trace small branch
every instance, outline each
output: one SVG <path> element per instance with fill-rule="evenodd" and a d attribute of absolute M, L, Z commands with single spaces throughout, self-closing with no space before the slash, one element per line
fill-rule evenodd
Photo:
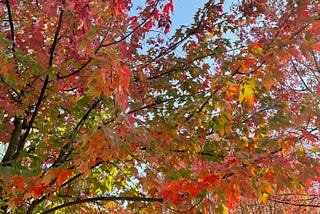
<path fill-rule="evenodd" d="M 89 65 L 93 59 L 93 57 L 90 57 L 87 62 L 86 62 L 79 68 L 66 75 L 62 76 L 58 76 L 57 79 L 59 80 L 67 78 L 76 74 L 80 72 L 86 67 L 88 66 L 86 65 Z M 100 47 L 97 48 L 100 49 Z"/>
<path fill-rule="evenodd" d="M 305 25 L 292 35 L 289 40 L 292 40 L 293 39 L 300 33 L 310 25 L 311 24 L 307 24 Z"/>
<path fill-rule="evenodd" d="M 55 162 L 51 167 L 51 168 L 56 167 L 59 163 L 59 162 L 63 161 L 63 156 L 65 160 L 71 152 L 72 150 L 68 152 L 64 153 L 65 150 L 69 149 L 69 147 L 72 143 L 73 142 L 72 139 L 80 129 L 83 125 L 84 123 L 88 118 L 93 109 L 95 109 L 99 103 L 100 103 L 101 99 L 97 99 L 90 107 L 86 112 L 73 130 L 69 137 L 67 137 L 71 140 L 65 144 L 61 150 L 61 152 Z"/>
<path fill-rule="evenodd" d="M 200 29 L 201 25 L 203 22 L 205 16 L 203 13 L 203 17 L 202 15 L 201 19 L 195 28 L 191 30 L 188 34 L 175 43 L 170 45 L 167 49 L 163 51 L 156 56 L 150 61 L 141 67 L 144 68 L 145 68 L 153 62 L 164 56 L 168 54 L 172 51 L 174 50 L 179 46 L 185 41 L 192 36 Z M 221 21 L 224 22 L 225 20 Z"/>
<path fill-rule="evenodd" d="M 166 205 L 166 209 L 167 208 L 172 211 L 174 212 L 181 213 L 188 213 L 196 207 L 201 203 L 202 203 L 205 198 L 204 197 L 196 203 L 191 206 L 189 206 L 191 207 L 185 210 L 178 210 L 174 209 L 169 206 Z"/>
<path fill-rule="evenodd" d="M 263 112 L 270 110 L 272 110 L 272 108 L 271 107 L 267 107 L 256 111 L 252 114 L 248 116 L 248 117 L 243 120 L 242 119 L 242 123 L 245 123 L 252 118 L 257 115 Z"/>
<path fill-rule="evenodd" d="M 44 200 L 46 199 L 45 195 L 44 197 L 34 200 L 28 208 L 26 214 L 32 214 L 34 209 L 35 209 L 36 206 Z"/>
<path fill-rule="evenodd" d="M 103 45 L 104 39 L 102 40 L 100 44 L 97 48 L 94 53 L 94 55 L 98 53 L 99 50 L 103 47 L 108 47 L 114 45 L 123 41 L 129 37 L 133 34 L 142 26 L 146 23 L 153 14 L 154 13 L 159 2 L 158 0 L 153 10 L 145 20 L 143 20 L 143 22 L 137 26 L 130 32 L 124 36 L 119 39 L 107 44 Z M 80 72 L 81 71 L 91 63 L 93 59 L 93 57 L 90 57 L 87 62 L 86 62 L 79 68 L 66 75 L 57 77 L 58 80 L 64 79 L 74 75 Z"/>
<path fill-rule="evenodd" d="M 157 100 L 154 102 L 150 104 L 142 106 L 142 107 L 136 109 L 130 110 L 132 111 L 127 112 L 127 114 L 131 114 L 139 111 L 153 107 L 158 105 L 161 104 L 177 99 L 181 99 L 185 97 L 192 96 L 206 92 L 209 92 L 206 90 L 202 91 L 201 91 L 191 94 L 184 94 L 178 97 L 173 97 L 166 99 L 161 100 Z"/>
<path fill-rule="evenodd" d="M 160 1 L 157 1 L 153 9 L 149 15 L 137 26 L 130 32 L 126 35 L 119 39 L 105 45 L 102 45 L 102 47 L 106 47 L 111 46 L 115 44 L 119 43 L 123 41 L 129 37 L 134 33 L 141 27 L 149 20 L 156 10 L 157 6 L 159 2 Z"/>
<path fill-rule="evenodd" d="M 208 156 L 212 157 L 216 156 L 222 158 L 226 157 L 223 155 L 221 155 L 209 152 L 197 152 L 196 154 L 204 156 Z M 189 151 L 187 150 L 173 149 L 168 150 L 171 152 L 182 153 L 188 153 Z M 146 148 L 145 149 L 146 151 Z"/>
<path fill-rule="evenodd" d="M 171 68 L 166 71 L 153 76 L 146 78 L 149 80 L 156 79 L 165 75 L 170 74 L 184 68 L 183 66 L 175 66 Z M 217 46 L 213 51 L 213 53 L 202 55 L 199 56 L 194 58 L 193 60 L 190 60 L 190 62 L 194 63 L 195 61 L 203 59 L 210 56 L 214 56 L 215 55 L 214 51 L 219 47 Z"/>
<path fill-rule="evenodd" d="M 296 65 L 292 59 L 290 59 L 291 62 L 294 68 L 294 69 L 299 77 L 301 81 L 307 90 L 312 93 L 312 91 L 311 90 L 305 82 L 300 73 Z"/>
<path fill-rule="evenodd" d="M 178 68 L 170 68 L 172 69 L 168 69 L 167 71 L 161 73 L 147 78 L 149 80 L 156 79 L 160 77 L 174 72 L 178 70 Z"/>
<path fill-rule="evenodd" d="M 218 91 L 220 89 L 216 89 L 205 101 L 199 108 L 199 109 L 196 110 L 195 113 L 190 113 L 190 114 L 186 119 L 186 121 L 190 120 L 195 114 L 196 113 L 197 113 L 201 112 L 204 108 L 209 102 L 212 98 L 214 94 L 215 95 Z"/>
<path fill-rule="evenodd" d="M 314 204 L 309 204 L 299 203 L 295 203 L 288 201 L 284 201 L 275 199 L 269 198 L 269 200 L 276 203 L 285 204 L 293 206 L 302 207 L 309 207 L 320 208 L 320 205 Z"/>
<path fill-rule="evenodd" d="M 165 99 L 160 101 L 157 100 L 156 102 L 146 105 L 142 106 L 141 108 L 135 109 L 132 110 L 127 113 L 127 114 L 131 114 L 139 111 L 153 107 L 158 105 L 161 104 L 168 102 L 172 100 L 178 99 L 176 97 L 172 97 L 172 98 Z M 180 98 L 183 96 L 179 97 Z"/>
<path fill-rule="evenodd" d="M 318 61 L 315 55 L 314 51 L 311 51 L 312 56 L 314 60 L 314 62 L 318 73 L 319 72 L 320 74 L 320 69 Z"/>
<path fill-rule="evenodd" d="M 97 197 L 84 199 L 80 199 L 75 201 L 69 202 L 63 204 L 42 212 L 42 214 L 45 214 L 52 213 L 60 209 L 74 205 L 79 204 L 91 202 L 104 201 L 125 201 L 150 202 L 158 202 L 163 203 L 163 199 L 161 198 L 156 198 L 138 197 L 121 197 L 111 196 L 109 197 Z"/>

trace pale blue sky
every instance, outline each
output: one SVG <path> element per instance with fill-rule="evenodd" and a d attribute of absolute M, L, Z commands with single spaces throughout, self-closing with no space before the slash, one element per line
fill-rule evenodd
<path fill-rule="evenodd" d="M 204 5 L 207 1 L 208 0 L 173 0 L 174 2 L 174 13 L 172 17 L 172 29 L 175 29 L 182 25 L 186 25 L 190 24 L 193 20 L 193 17 L 196 11 Z"/>
<path fill-rule="evenodd" d="M 172 17 L 172 29 L 175 29 L 182 25 L 187 25 L 191 23 L 193 21 L 193 17 L 195 13 L 198 9 L 203 7 L 203 5 L 209 0 L 173 0 L 174 6 L 174 13 Z M 237 2 L 237 0 L 225 0 L 224 6 L 224 10 L 229 10 L 232 3 L 233 2 Z"/>

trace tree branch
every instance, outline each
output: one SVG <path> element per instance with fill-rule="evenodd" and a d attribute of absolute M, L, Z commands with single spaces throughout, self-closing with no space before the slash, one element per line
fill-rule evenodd
<path fill-rule="evenodd" d="M 296 65 L 292 59 L 290 59 L 291 62 L 294 68 L 294 69 L 299 77 L 304 86 L 305 86 L 306 90 L 307 90 L 312 93 L 311 89 L 310 89 L 302 77 Z"/>
<path fill-rule="evenodd" d="M 284 201 L 271 198 L 268 199 L 271 201 L 277 203 L 285 204 L 293 206 L 302 207 L 311 207 L 320 208 L 320 204 L 316 205 L 318 204 L 310 204 L 298 203 L 294 203 L 290 201 Z"/>
<path fill-rule="evenodd" d="M 60 209 L 74 205 L 79 204 L 91 202 L 104 201 L 126 201 L 151 202 L 158 202 L 163 203 L 163 199 L 161 198 L 156 198 L 138 197 L 122 197 L 111 196 L 107 197 L 97 197 L 84 199 L 80 199 L 75 201 L 69 202 L 63 204 L 50 209 L 43 212 L 40 214 L 45 214 L 52 213 Z"/>
<path fill-rule="evenodd" d="M 60 31 L 62 24 L 64 10 L 61 7 L 60 12 L 58 23 L 57 29 L 56 29 L 53 42 L 51 47 L 50 50 L 49 55 L 50 53 L 49 63 L 48 67 L 52 67 L 53 63 L 54 53 L 56 46 L 58 42 L 58 39 Z M 63 5 L 65 4 L 65 0 L 63 0 Z"/>
<path fill-rule="evenodd" d="M 2 162 L 6 162 L 9 161 L 13 159 L 15 155 L 18 150 L 19 144 L 19 139 L 21 134 L 22 128 L 22 119 L 19 117 L 15 116 L 14 121 L 14 129 L 11 135 L 11 137 L 8 148 L 3 159 L 2 158 Z"/>
<path fill-rule="evenodd" d="M 106 47 L 111 46 L 115 44 L 119 43 L 123 41 L 129 37 L 134 33 L 141 27 L 149 20 L 156 10 L 157 6 L 159 2 L 160 1 L 157 1 L 153 9 L 149 15 L 137 26 L 130 32 L 126 35 L 119 39 L 105 45 L 102 45 L 102 47 Z"/>
<path fill-rule="evenodd" d="M 8 19 L 10 27 L 11 37 L 12 42 L 12 46 L 11 50 L 14 51 L 15 49 L 15 40 L 14 27 L 13 22 L 12 13 L 10 5 L 9 0 L 5 0 L 7 1 L 5 2 L 8 12 L 8 18 L 10 19 Z"/>
<path fill-rule="evenodd" d="M 72 150 L 66 153 L 63 152 L 68 149 L 69 149 L 69 147 L 72 143 L 73 142 L 72 139 L 80 129 L 83 125 L 84 123 L 88 118 L 93 109 L 95 109 L 99 103 L 100 103 L 101 99 L 97 99 L 90 107 L 86 112 L 73 130 L 71 134 L 68 138 L 71 140 L 65 144 L 61 150 L 61 151 L 58 157 L 54 163 L 51 167 L 51 168 L 56 167 L 59 163 L 60 162 L 67 158 L 70 153 Z"/>
<path fill-rule="evenodd" d="M 41 91 L 37 101 L 35 109 L 30 120 L 27 128 L 25 133 L 22 138 L 20 142 L 18 150 L 16 153 L 14 158 L 16 158 L 19 154 L 19 153 L 23 148 L 32 128 L 34 121 L 38 113 L 43 100 L 44 100 L 44 96 L 49 82 L 49 76 L 47 73 L 45 80 L 41 89 Z M 59 33 L 62 25 L 62 22 L 64 10 L 61 7 L 59 17 L 58 24 L 57 28 L 55 32 L 54 40 L 50 49 L 50 53 L 49 51 L 50 56 L 48 66 L 48 68 L 51 68 L 53 64 L 53 61 L 55 49 L 58 42 Z M 65 0 L 63 0 L 63 5 L 65 2 Z"/>
<path fill-rule="evenodd" d="M 17 158 L 20 152 L 24 147 L 26 141 L 31 130 L 35 119 L 37 115 L 40 108 L 42 102 L 44 98 L 45 93 L 49 80 L 49 75 L 47 75 L 43 85 L 41 89 L 41 91 L 37 101 L 35 109 L 30 120 L 27 128 L 25 133 L 21 139 L 19 143 L 19 146 L 14 157 L 14 159 Z"/>

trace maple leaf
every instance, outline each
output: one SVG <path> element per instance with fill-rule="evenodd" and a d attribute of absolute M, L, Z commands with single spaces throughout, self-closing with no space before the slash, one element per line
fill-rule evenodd
<path fill-rule="evenodd" d="M 173 13 L 174 9 L 173 0 L 170 0 L 169 3 L 166 4 L 163 8 L 163 14 L 167 17 L 168 17 L 170 12 Z"/>
<path fill-rule="evenodd" d="M 196 196 L 199 193 L 201 189 L 199 185 L 190 183 L 185 183 L 187 184 L 183 184 L 182 188 L 180 189 L 187 192 L 192 196 Z"/>
<path fill-rule="evenodd" d="M 38 198 L 40 197 L 47 187 L 45 186 L 35 186 L 37 187 L 33 187 L 29 189 L 28 190 L 25 196 L 28 196 L 26 197 L 30 196 L 37 199 Z"/>
<path fill-rule="evenodd" d="M 0 136 L 2 159 L 0 170 L 0 193 L 3 212 L 22 213 L 96 213 L 100 212 L 141 213 L 191 212 L 196 213 L 245 213 L 253 207 L 257 210 L 293 213 L 308 203 L 310 209 L 318 204 L 313 204 L 320 172 L 318 141 L 320 137 L 319 96 L 319 18 L 318 1 L 239 1 L 231 8 L 217 1 L 209 1 L 195 13 L 192 23 L 174 29 L 170 19 L 177 6 L 173 0 L 148 0 L 144 2 L 127 0 L 99 1 L 86 0 L 70 1 L 3 1 L 0 11 L 4 23 L 0 27 Z M 170 29 L 176 31 L 169 35 Z"/>
<path fill-rule="evenodd" d="M 73 171 L 74 170 L 62 169 L 58 171 L 57 172 L 56 176 L 57 178 L 56 182 L 58 188 L 59 187 L 72 175 Z"/>
<path fill-rule="evenodd" d="M 25 180 L 24 177 L 17 175 L 15 175 L 11 177 L 11 179 L 12 185 L 16 187 L 18 192 L 22 192 L 24 189 L 25 184 Z"/>
<path fill-rule="evenodd" d="M 239 102 L 242 103 L 244 102 L 242 101 L 246 101 L 252 109 L 254 102 L 254 98 L 255 88 L 256 82 L 253 80 L 249 80 L 244 83 L 240 85 L 239 94 Z"/>
<path fill-rule="evenodd" d="M 246 84 L 242 84 L 240 85 L 239 96 L 239 102 L 242 103 L 244 102 L 242 101 L 246 101 L 249 105 L 251 107 L 253 107 L 254 103 L 254 87 L 253 89 L 252 85 L 248 84 L 244 83 Z"/>
<path fill-rule="evenodd" d="M 317 139 L 311 134 L 306 130 L 303 130 L 302 133 L 303 137 L 307 140 L 311 142 L 317 142 Z"/>
<path fill-rule="evenodd" d="M 14 198 L 9 201 L 14 204 L 16 206 L 24 202 L 23 201 L 21 198 Z"/>
<path fill-rule="evenodd" d="M 259 197 L 259 200 L 265 204 L 269 203 L 268 202 L 269 194 L 265 193 L 261 193 Z"/>

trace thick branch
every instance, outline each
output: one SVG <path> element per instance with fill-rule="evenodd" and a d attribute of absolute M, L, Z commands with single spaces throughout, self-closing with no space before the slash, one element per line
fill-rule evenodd
<path fill-rule="evenodd" d="M 32 126 L 40 108 L 42 102 L 44 98 L 45 93 L 49 80 L 49 75 L 47 75 L 43 85 L 39 96 L 36 105 L 35 109 L 30 120 L 27 128 L 25 133 L 19 143 L 19 146 L 14 157 L 15 159 L 19 154 L 21 150 L 22 150 L 30 132 L 32 128 Z"/>
<path fill-rule="evenodd" d="M 23 148 L 28 137 L 32 128 L 34 121 L 38 113 L 43 100 L 44 100 L 44 96 L 49 82 L 49 76 L 47 73 L 45 80 L 41 89 L 41 91 L 36 104 L 34 112 L 33 112 L 27 128 L 25 133 L 20 141 L 18 149 L 14 157 L 15 159 L 19 154 L 19 153 Z M 53 64 L 53 61 L 55 49 L 58 42 L 59 33 L 62 25 L 63 13 L 64 12 L 63 9 L 61 9 L 57 28 L 55 33 L 54 40 L 50 49 L 50 53 L 49 51 L 50 56 L 48 66 L 48 68 L 51 68 Z M 65 2 L 65 0 L 63 1 L 63 5 Z"/>
<path fill-rule="evenodd" d="M 14 157 L 17 151 L 18 151 L 19 143 L 19 139 L 21 134 L 22 128 L 22 122 L 21 118 L 16 116 L 14 119 L 14 127 L 9 144 L 9 146 L 2 161 L 2 162 L 6 162 L 11 160 L 15 158 Z"/>
<path fill-rule="evenodd" d="M 52 213 L 60 209 L 74 205 L 79 204 L 91 202 L 104 201 L 128 201 L 147 202 L 158 202 L 163 203 L 163 199 L 161 198 L 156 198 L 138 197 L 121 197 L 112 196 L 108 197 L 98 197 L 83 199 L 75 200 L 77 201 L 68 202 L 53 208 L 43 212 L 41 213 L 44 214 Z"/>
<path fill-rule="evenodd" d="M 14 28 L 12 16 L 12 13 L 10 5 L 9 0 L 5 0 L 7 1 L 5 3 L 7 8 L 8 14 L 8 18 L 10 19 L 8 19 L 10 27 L 11 36 L 12 44 L 12 51 L 14 51 L 15 47 L 15 43 L 14 39 L 15 41 Z"/>

